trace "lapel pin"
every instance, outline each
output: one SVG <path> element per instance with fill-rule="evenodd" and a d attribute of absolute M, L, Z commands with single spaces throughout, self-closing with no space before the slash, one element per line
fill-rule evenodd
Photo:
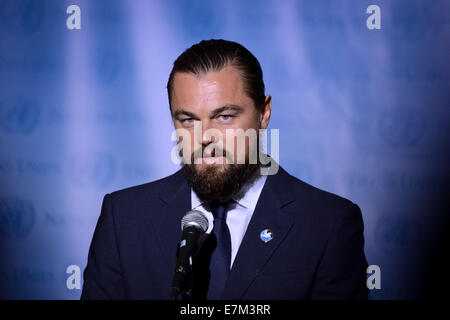
<path fill-rule="evenodd" d="M 273 239 L 273 232 L 269 229 L 264 229 L 260 234 L 260 238 L 265 244 Z"/>

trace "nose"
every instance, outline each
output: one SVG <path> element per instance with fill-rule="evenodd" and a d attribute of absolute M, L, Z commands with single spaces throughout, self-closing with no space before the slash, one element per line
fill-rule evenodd
<path fill-rule="evenodd" d="M 205 147 L 210 144 L 214 142 L 215 142 L 215 136 L 213 135 L 211 135 L 210 129 L 214 129 L 210 121 L 206 120 L 207 121 L 201 121 L 201 127 L 202 131 L 201 138 L 201 144 Z"/>

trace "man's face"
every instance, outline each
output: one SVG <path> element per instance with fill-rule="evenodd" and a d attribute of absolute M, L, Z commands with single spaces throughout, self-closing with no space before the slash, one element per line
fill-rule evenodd
<path fill-rule="evenodd" d="M 238 148 L 237 139 L 233 137 L 234 142 L 232 148 L 229 140 L 227 144 L 227 129 L 241 129 L 245 131 L 252 128 L 258 134 L 258 129 L 266 129 L 270 118 L 271 105 L 270 96 L 266 96 L 266 104 L 258 111 L 255 107 L 252 99 L 246 94 L 243 81 L 237 69 L 230 66 L 219 71 L 206 73 L 200 77 L 187 73 L 176 73 L 173 82 L 172 102 L 171 109 L 173 122 L 176 129 L 187 129 L 190 134 L 190 146 L 191 154 L 183 154 L 185 162 L 190 163 L 194 160 L 195 164 L 191 165 L 191 170 L 198 175 L 205 174 L 205 178 L 217 177 L 237 167 L 228 163 L 224 154 L 236 164 L 239 157 L 244 157 L 248 163 L 249 152 L 255 152 L 258 143 L 249 143 L 249 139 L 246 139 L 245 148 Z M 220 145 L 216 137 L 207 134 L 209 129 L 215 129 L 220 131 L 222 137 L 221 152 L 211 152 L 213 146 Z M 201 123 L 202 135 L 198 137 L 194 137 L 194 127 Z M 194 154 L 199 156 L 193 160 Z M 215 181 L 210 181 L 211 185 Z"/>
<path fill-rule="evenodd" d="M 224 170 L 226 166 L 226 159 L 220 155 L 210 156 L 209 152 L 214 144 L 218 145 L 216 137 L 209 135 L 207 130 L 213 129 L 218 130 L 222 133 L 223 149 L 236 164 L 238 156 L 242 156 L 248 160 L 250 150 L 257 147 L 254 143 L 250 145 L 248 140 L 244 148 L 239 148 L 235 138 L 233 147 L 231 142 L 227 143 L 226 129 L 241 129 L 245 131 L 253 128 L 257 134 L 259 128 L 266 129 L 270 115 L 270 108 L 266 107 L 259 112 L 255 107 L 252 99 L 245 93 L 243 81 L 237 69 L 233 67 L 227 67 L 217 72 L 210 72 L 200 77 L 187 73 L 178 73 L 174 76 L 172 98 L 172 115 L 174 123 L 176 129 L 187 129 L 191 134 L 191 143 L 190 150 L 197 151 L 208 146 L 207 153 L 196 166 L 196 170 L 202 170 L 206 166 L 215 165 L 219 171 Z M 194 134 L 194 123 L 200 124 L 201 120 L 202 136 L 195 139 Z M 216 162 L 222 162 L 221 166 Z"/>

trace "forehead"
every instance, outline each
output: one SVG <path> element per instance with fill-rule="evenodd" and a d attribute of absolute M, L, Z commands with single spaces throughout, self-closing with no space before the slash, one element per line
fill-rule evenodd
<path fill-rule="evenodd" d="M 244 106 L 253 102 L 245 93 L 243 81 L 237 69 L 233 67 L 227 67 L 219 71 L 211 72 L 198 76 L 188 73 L 176 73 L 173 81 L 172 104 L 172 108 L 181 108 L 208 109 L 227 104 L 232 104 Z"/>

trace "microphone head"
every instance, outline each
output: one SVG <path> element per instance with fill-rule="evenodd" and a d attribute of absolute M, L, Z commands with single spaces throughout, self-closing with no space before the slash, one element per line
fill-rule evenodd
<path fill-rule="evenodd" d="M 181 221 L 181 225 L 182 229 L 183 230 L 188 227 L 193 226 L 199 229 L 204 233 L 208 230 L 209 223 L 207 218 L 205 214 L 201 211 L 197 210 L 191 210 L 186 213 L 183 217 Z"/>

